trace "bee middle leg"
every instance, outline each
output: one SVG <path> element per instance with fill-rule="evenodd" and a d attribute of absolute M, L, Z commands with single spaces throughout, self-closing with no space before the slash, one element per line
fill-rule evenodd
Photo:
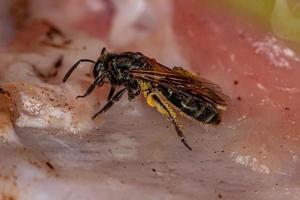
<path fill-rule="evenodd" d="M 111 84 L 111 86 L 107 99 L 107 101 L 111 100 L 111 98 L 112 98 L 114 94 L 116 89 L 116 85 L 115 84 Z"/>
<path fill-rule="evenodd" d="M 92 118 L 93 119 L 94 119 L 100 114 L 101 114 L 106 111 L 113 106 L 115 102 L 119 101 L 124 93 L 128 90 L 128 88 L 124 88 L 122 89 L 115 94 L 111 99 L 111 100 L 108 101 L 100 111 L 95 114 Z"/>
<path fill-rule="evenodd" d="M 174 111 L 167 105 L 163 102 L 159 96 L 159 94 L 154 93 L 150 93 L 147 98 L 147 102 L 150 106 L 158 108 L 156 109 L 165 116 L 169 118 L 174 126 L 177 134 L 182 143 L 190 150 L 192 150 L 192 149 L 187 143 L 184 136 L 183 132 L 182 132 L 176 119 L 176 115 Z"/>

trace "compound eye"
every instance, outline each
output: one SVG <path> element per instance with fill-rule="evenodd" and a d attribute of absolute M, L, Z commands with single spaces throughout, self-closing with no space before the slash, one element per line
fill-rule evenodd
<path fill-rule="evenodd" d="M 102 71 L 103 65 L 102 63 L 96 63 L 93 70 L 93 76 L 96 78 L 99 74 L 100 71 Z"/>

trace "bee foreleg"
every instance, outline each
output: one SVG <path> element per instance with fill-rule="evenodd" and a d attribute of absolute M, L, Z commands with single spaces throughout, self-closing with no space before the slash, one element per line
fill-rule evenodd
<path fill-rule="evenodd" d="M 149 101 L 152 101 L 152 106 L 158 108 L 156 109 L 164 115 L 164 116 L 168 117 L 174 126 L 177 134 L 183 144 L 190 150 L 192 150 L 192 149 L 187 143 L 183 134 L 183 133 L 179 127 L 179 125 L 176 119 L 176 115 L 172 108 L 164 103 L 159 96 L 159 94 L 154 93 L 150 93 L 147 98 L 147 100 L 147 101 L 149 105 Z M 150 99 L 148 99 L 148 98 L 152 98 Z"/>
<path fill-rule="evenodd" d="M 100 86 L 104 83 L 102 82 L 106 75 L 107 74 L 103 74 L 95 80 L 93 84 L 92 83 L 86 91 L 84 95 L 80 95 L 76 97 L 76 99 L 81 98 L 83 98 L 87 96 L 94 90 L 97 85 Z"/>
<path fill-rule="evenodd" d="M 93 116 L 92 119 L 96 118 L 98 115 L 106 111 L 113 106 L 115 102 L 119 101 L 124 93 L 128 90 L 128 88 L 124 88 L 122 89 L 115 94 L 112 98 L 112 99 L 107 102 L 102 109 Z"/>
<path fill-rule="evenodd" d="M 93 85 L 92 83 L 86 91 L 84 95 L 80 95 L 76 97 L 76 99 L 81 98 L 83 98 L 87 96 L 95 89 L 96 86 L 93 82 Z"/>

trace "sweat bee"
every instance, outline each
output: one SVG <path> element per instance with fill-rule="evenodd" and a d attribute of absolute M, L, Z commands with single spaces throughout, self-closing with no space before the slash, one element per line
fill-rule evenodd
<path fill-rule="evenodd" d="M 107 98 L 107 102 L 99 112 L 94 114 L 93 119 L 113 106 L 115 102 L 119 101 L 123 94 L 127 92 L 128 98 L 131 101 L 142 93 L 145 98 L 148 105 L 155 108 L 165 117 L 169 119 L 174 126 L 178 136 L 182 143 L 190 150 L 193 150 L 187 143 L 178 123 L 176 109 L 181 114 L 186 115 L 206 124 L 216 125 L 220 123 L 223 111 L 225 111 L 228 104 L 227 97 L 222 92 L 219 86 L 205 79 L 196 76 L 180 67 L 175 67 L 171 69 L 159 63 L 154 59 L 146 56 L 139 52 L 134 52 L 112 53 L 103 48 L 100 57 L 95 61 L 87 59 L 82 59 L 76 62 L 69 70 L 63 78 L 63 82 L 67 81 L 69 77 L 81 62 L 89 62 L 94 64 L 93 71 L 94 82 L 91 84 L 83 95 L 77 96 L 77 98 L 83 98 L 90 94 L 97 86 L 101 86 L 107 82 L 111 85 L 109 93 Z M 117 92 L 117 88 L 121 88 Z"/>

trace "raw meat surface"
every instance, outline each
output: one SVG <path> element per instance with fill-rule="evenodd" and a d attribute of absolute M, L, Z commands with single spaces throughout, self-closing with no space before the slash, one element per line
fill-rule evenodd
<path fill-rule="evenodd" d="M 247 199 L 275 200 L 300 198 L 299 177 L 299 134 L 300 86 L 299 82 L 300 68 L 299 44 L 293 35 L 279 32 L 280 21 L 276 21 L 279 0 L 274 0 L 274 8 L 270 6 L 270 25 L 263 25 L 224 6 L 218 6 L 207 1 L 155 0 L 89 0 L 85 1 L 31 0 L 0 1 L 1 9 L 0 32 L 4 37 L 0 39 L 0 140 L 0 199 L 183 199 Z M 168 66 L 181 66 L 220 85 L 231 101 L 220 125 L 213 127 L 203 126 L 195 121 L 181 118 L 185 135 L 194 151 L 188 151 L 178 139 L 172 125 L 155 110 L 147 106 L 142 97 L 130 103 L 126 96 L 111 109 L 93 121 L 90 117 L 104 105 L 109 86 L 99 88 L 86 99 L 76 99 L 76 95 L 82 95 L 92 81 L 90 64 L 82 64 L 64 85 L 62 79 L 67 70 L 80 58 L 97 59 L 103 46 L 112 51 L 139 51 Z"/>

